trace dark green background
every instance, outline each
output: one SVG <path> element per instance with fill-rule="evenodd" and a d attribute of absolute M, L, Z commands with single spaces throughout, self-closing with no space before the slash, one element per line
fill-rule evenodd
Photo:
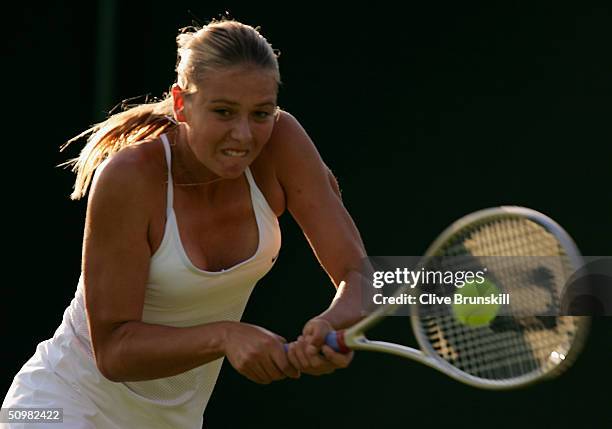
<path fill-rule="evenodd" d="M 58 146 L 97 120 L 122 99 L 143 95 L 160 96 L 174 81 L 176 30 L 197 20 L 202 23 L 228 9 L 236 19 L 262 27 L 262 32 L 282 54 L 280 60 L 283 83 L 279 103 L 300 120 L 339 179 L 345 203 L 359 227 L 370 255 L 419 255 L 452 220 L 477 209 L 504 204 L 526 205 L 552 216 L 570 232 L 585 255 L 609 255 L 612 238 L 611 62 L 612 18 L 606 3 L 567 3 L 499 2 L 495 5 L 433 2 L 418 6 L 383 2 L 353 3 L 345 8 L 328 3 L 215 2 L 120 2 L 102 5 L 52 1 L 39 4 L 23 3 L 6 12 L 4 21 L 9 27 L 5 68 L 7 95 L 4 120 L 5 234 L 9 239 L 3 302 L 3 391 L 38 343 L 52 335 L 75 290 L 79 272 L 84 203 L 68 201 L 73 175 L 54 166 L 78 153 L 77 146 L 60 155 Z M 520 391 L 497 393 L 469 388 L 421 365 L 390 356 L 359 353 L 350 368 L 325 377 L 309 377 L 262 386 L 247 381 L 226 364 L 205 414 L 208 428 L 265 427 L 321 428 L 413 427 L 603 427 L 612 423 L 612 318 L 596 319 L 585 351 L 572 369 L 560 379 Z M 283 247 L 278 263 L 254 292 L 244 318 L 292 339 L 305 321 L 325 308 L 334 291 L 292 219 L 282 217 Z M 411 341 L 408 319 L 393 318 L 384 332 L 399 341 Z M 111 18 L 101 27 L 105 13 Z"/>

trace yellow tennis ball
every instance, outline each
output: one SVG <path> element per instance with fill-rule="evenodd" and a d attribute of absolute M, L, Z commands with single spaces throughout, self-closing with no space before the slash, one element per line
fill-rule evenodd
<path fill-rule="evenodd" d="M 472 327 L 479 327 L 488 325 L 497 315 L 501 305 L 491 298 L 500 293 L 499 288 L 490 280 L 486 279 L 481 284 L 474 281 L 468 282 L 461 288 L 456 291 L 453 300 L 452 308 L 455 318 L 464 325 Z M 486 297 L 490 297 L 489 303 L 485 303 Z"/>

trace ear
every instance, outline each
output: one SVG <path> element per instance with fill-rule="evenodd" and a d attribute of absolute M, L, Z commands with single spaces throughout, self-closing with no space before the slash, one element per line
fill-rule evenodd
<path fill-rule="evenodd" d="M 186 120 L 184 112 L 185 104 L 185 99 L 183 93 L 183 89 L 175 83 L 172 87 L 171 92 L 173 100 L 173 108 L 175 119 L 179 122 L 185 122 Z"/>

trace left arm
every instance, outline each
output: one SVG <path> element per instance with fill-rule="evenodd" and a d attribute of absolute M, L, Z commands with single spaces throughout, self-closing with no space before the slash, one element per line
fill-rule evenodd
<path fill-rule="evenodd" d="M 360 269 L 366 254 L 363 243 L 357 228 L 342 202 L 339 189 L 336 180 L 321 158 L 313 143 L 295 118 L 286 112 L 282 112 L 270 141 L 274 155 L 277 178 L 285 193 L 287 208 L 301 228 L 320 263 L 332 280 L 337 289 L 337 293 L 328 309 L 308 322 L 304 329 L 301 347 L 290 347 L 290 359 L 295 349 L 299 351 L 311 350 L 304 356 L 297 356 L 303 371 L 309 372 L 305 364 L 307 359 L 313 373 L 330 372 L 327 366 L 324 371 L 317 371 L 315 366 L 319 367 L 325 363 L 317 361 L 325 334 L 332 329 L 341 329 L 352 325 L 361 319 Z M 325 345 L 322 350 L 329 360 L 333 359 L 339 366 L 345 366 L 346 355 L 341 362 L 339 354 L 327 352 L 332 350 Z"/>

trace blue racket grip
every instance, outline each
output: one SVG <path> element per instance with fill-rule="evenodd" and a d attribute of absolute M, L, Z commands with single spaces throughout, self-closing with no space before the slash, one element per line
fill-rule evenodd
<path fill-rule="evenodd" d="M 330 331 L 326 336 L 325 341 L 327 345 L 331 347 L 334 351 L 338 352 L 342 351 L 338 341 L 338 335 L 337 331 Z"/>
<path fill-rule="evenodd" d="M 325 339 L 325 343 L 330 347 L 337 352 L 341 352 L 346 353 L 347 351 L 341 347 L 338 337 L 338 331 L 331 331 L 326 335 Z M 288 344 L 286 343 L 284 344 L 283 344 L 285 352 L 289 351 L 288 350 Z"/>

